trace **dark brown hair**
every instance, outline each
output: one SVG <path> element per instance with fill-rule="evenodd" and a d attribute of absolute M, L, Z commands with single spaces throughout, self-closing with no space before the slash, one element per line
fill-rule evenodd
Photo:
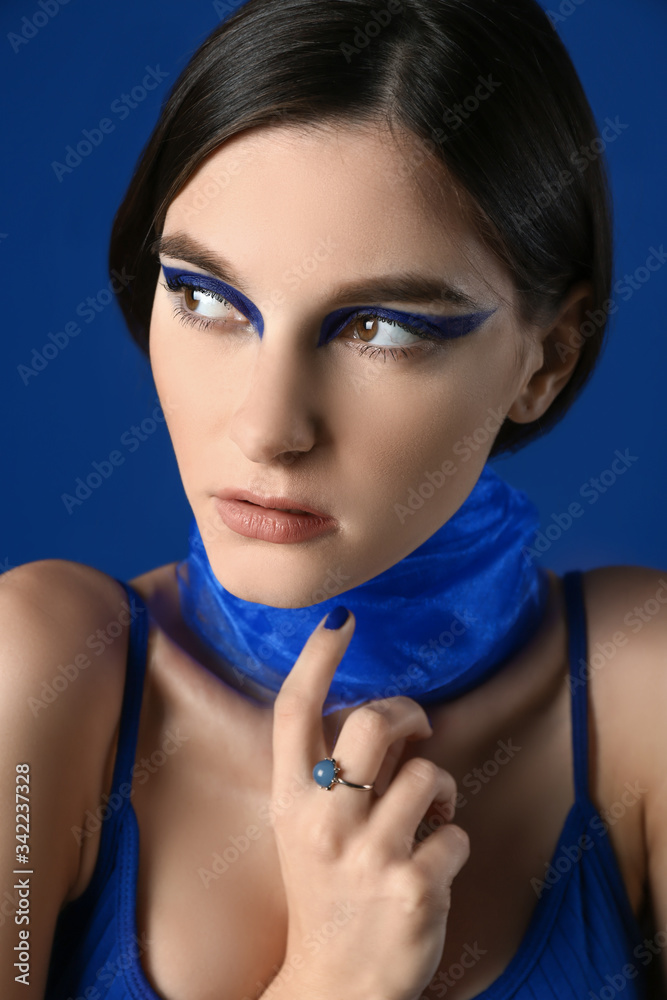
<path fill-rule="evenodd" d="M 112 229 L 108 267 L 135 276 L 118 297 L 130 334 L 147 355 L 150 317 L 159 265 L 150 247 L 161 232 L 168 206 L 202 160 L 223 141 L 251 127 L 276 125 L 381 124 L 409 133 L 439 160 L 472 206 L 477 231 L 514 277 L 522 320 L 533 323 L 554 315 L 575 282 L 589 279 L 593 290 L 581 354 L 571 377 L 542 418 L 526 425 L 504 420 L 490 455 L 514 451 L 550 428 L 562 417 L 590 376 L 603 344 L 612 276 L 612 219 L 602 140 L 576 70 L 550 19 L 534 0 L 248 0 L 213 30 L 194 54 L 165 99 L 160 118 L 141 155 Z"/>

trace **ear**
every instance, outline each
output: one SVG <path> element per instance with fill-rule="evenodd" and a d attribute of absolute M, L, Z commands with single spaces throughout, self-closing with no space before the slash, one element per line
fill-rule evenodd
<path fill-rule="evenodd" d="M 585 310 L 592 306 L 592 284 L 588 281 L 581 281 L 572 287 L 554 320 L 546 327 L 534 334 L 538 342 L 531 368 L 507 413 L 507 417 L 517 423 L 529 423 L 541 417 L 567 383 L 577 363 L 585 339 L 579 329 L 585 318 Z"/>

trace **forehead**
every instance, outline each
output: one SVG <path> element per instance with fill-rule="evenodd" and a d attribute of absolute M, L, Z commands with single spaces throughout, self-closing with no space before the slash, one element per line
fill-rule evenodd
<path fill-rule="evenodd" d="M 456 186 L 441 163 L 407 132 L 391 133 L 381 126 L 340 124 L 314 127 L 276 126 L 249 129 L 224 142 L 204 158 L 169 207 L 163 231 L 181 230 L 232 258 L 239 270 L 260 280 L 296 267 L 321 247 L 318 271 L 323 281 L 329 274 L 337 280 L 350 280 L 393 268 L 419 270 L 460 282 L 475 296 L 491 289 L 504 296 L 511 292 L 508 274 L 481 241 L 468 219 L 465 194 Z"/>

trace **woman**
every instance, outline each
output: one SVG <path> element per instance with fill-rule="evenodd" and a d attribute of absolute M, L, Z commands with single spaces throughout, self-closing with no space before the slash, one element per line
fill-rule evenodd
<path fill-rule="evenodd" d="M 8 996 L 138 998 L 345 997 L 415 998 L 645 996 L 665 964 L 667 840 L 661 782 L 660 672 L 665 615 L 652 615 L 625 644 L 619 640 L 627 610 L 661 602 L 661 574 L 641 567 L 604 568 L 559 579 L 530 555 L 537 519 L 529 500 L 499 479 L 486 463 L 554 426 L 590 375 L 604 339 L 611 270 L 609 206 L 602 159 L 567 175 L 571 152 L 594 142 L 597 130 L 575 72 L 547 17 L 532 0 L 333 2 L 250 0 L 206 40 L 177 81 L 114 222 L 109 266 L 135 276 L 119 297 L 130 331 L 149 359 L 193 515 L 187 558 L 124 583 L 91 568 L 54 559 L 12 569 L 2 599 L 6 767 L 33 811 L 29 840 L 3 826 L 4 856 L 16 857 L 16 923 L 3 923 L 0 953 Z M 54 654 L 76 680 L 46 709 L 36 695 L 53 672 Z M 587 651 L 614 645 L 613 667 L 592 671 Z"/>

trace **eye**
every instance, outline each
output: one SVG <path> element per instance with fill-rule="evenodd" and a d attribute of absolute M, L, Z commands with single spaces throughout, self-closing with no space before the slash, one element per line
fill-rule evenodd
<path fill-rule="evenodd" d="M 379 358 L 386 361 L 388 357 L 395 361 L 418 354 L 440 349 L 444 346 L 442 338 L 428 332 L 423 324 L 421 329 L 384 316 L 379 312 L 364 312 L 352 317 L 334 339 L 348 340 L 351 346 L 358 344 L 357 351 L 369 358 Z"/>
<path fill-rule="evenodd" d="M 484 322 L 495 310 L 464 315 L 434 316 L 409 313 L 375 306 L 357 309 L 341 308 L 327 315 L 322 326 L 319 346 L 334 340 L 342 341 L 368 358 L 396 361 L 413 356 L 445 351 L 451 341 L 474 330 Z M 254 304 L 233 287 L 206 275 L 182 272 L 162 264 L 165 281 L 159 283 L 171 294 L 174 301 L 173 315 L 183 324 L 206 330 L 213 328 L 246 335 L 251 332 L 262 334 L 264 323 L 260 312 Z"/>
<path fill-rule="evenodd" d="M 174 314 L 182 323 L 205 329 L 223 323 L 249 325 L 249 320 L 223 296 L 219 293 L 199 285 L 193 277 L 173 274 L 168 276 L 164 282 L 160 282 L 161 286 L 176 296 Z"/>
<path fill-rule="evenodd" d="M 396 320 L 384 319 L 378 314 L 361 314 L 354 318 L 346 329 L 351 330 L 354 338 L 368 343 L 372 342 L 374 347 L 399 347 L 412 346 L 416 340 L 436 339 L 406 324 L 400 324 Z"/>
<path fill-rule="evenodd" d="M 187 309 L 200 316 L 216 320 L 223 320 L 231 318 L 239 318 L 241 314 L 232 307 L 230 303 L 219 294 L 199 288 L 186 285 L 183 285 L 183 301 Z M 240 321 L 244 321 L 243 316 Z"/>

